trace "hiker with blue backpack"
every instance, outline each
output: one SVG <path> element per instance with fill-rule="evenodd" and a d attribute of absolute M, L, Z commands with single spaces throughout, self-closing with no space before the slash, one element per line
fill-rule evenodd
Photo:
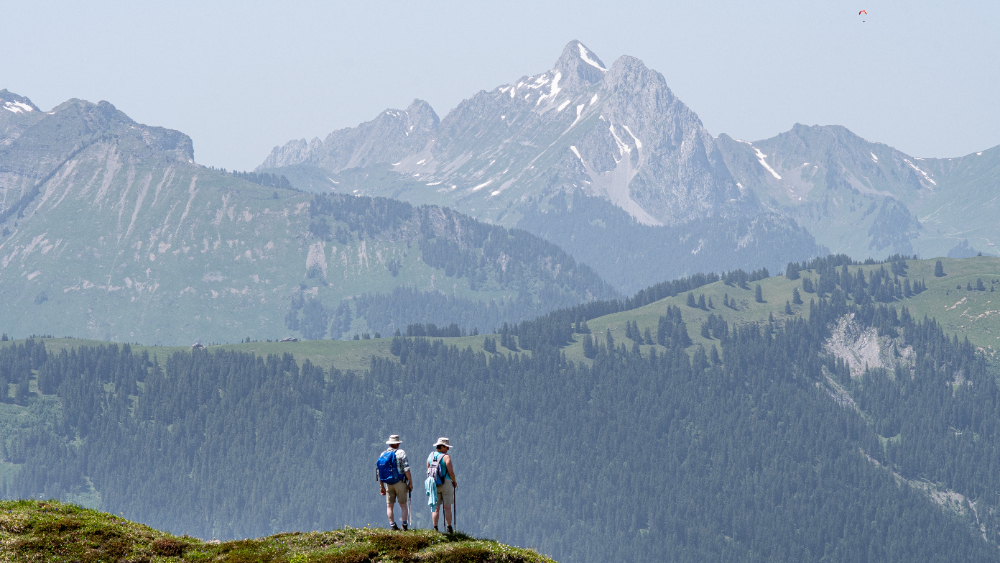
<path fill-rule="evenodd" d="M 440 506 L 444 506 L 445 520 L 448 533 L 453 533 L 452 521 L 452 507 L 455 503 L 455 490 L 457 486 L 452 460 L 448 453 L 451 448 L 448 437 L 441 437 L 434 445 L 435 450 L 429 456 L 427 462 L 427 478 L 425 482 L 425 492 L 428 497 L 428 503 L 432 510 L 432 521 L 435 531 L 438 531 L 439 516 Z"/>
<path fill-rule="evenodd" d="M 401 441 L 399 435 L 391 435 L 386 442 L 388 449 L 380 455 L 376 464 L 376 475 L 379 483 L 381 495 L 386 496 L 387 506 L 387 514 L 391 529 L 396 531 L 400 530 L 395 522 L 394 511 L 394 506 L 397 499 L 400 505 L 403 531 L 407 530 L 409 525 L 409 518 L 408 496 L 412 488 L 412 480 L 405 451 L 399 448 Z"/>

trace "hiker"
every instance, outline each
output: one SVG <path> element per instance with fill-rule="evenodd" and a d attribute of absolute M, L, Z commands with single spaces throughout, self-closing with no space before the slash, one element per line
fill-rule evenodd
<path fill-rule="evenodd" d="M 408 529 L 409 519 L 408 495 L 412 489 L 412 480 L 405 451 L 399 448 L 401 441 L 399 435 L 391 435 L 386 442 L 388 449 L 380 455 L 376 464 L 376 476 L 379 483 L 381 495 L 386 496 L 387 506 L 387 513 L 391 530 L 397 531 L 400 529 L 395 522 L 394 511 L 394 504 L 398 500 L 401 509 L 402 527 L 404 531 Z"/>
<path fill-rule="evenodd" d="M 435 451 L 431 452 L 427 460 L 428 474 L 428 483 L 432 478 L 436 484 L 436 501 L 432 514 L 432 520 L 435 531 L 438 531 L 439 516 L 440 506 L 444 506 L 445 520 L 448 533 L 453 533 L 452 520 L 452 506 L 455 502 L 455 490 L 457 486 L 452 460 L 448 453 L 451 448 L 448 437 L 440 437 L 434 445 Z"/>

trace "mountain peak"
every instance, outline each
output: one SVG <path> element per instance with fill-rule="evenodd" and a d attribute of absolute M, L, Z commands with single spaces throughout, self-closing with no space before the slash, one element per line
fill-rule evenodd
<path fill-rule="evenodd" d="M 564 86 L 572 90 L 576 87 L 585 87 L 600 82 L 603 78 L 607 68 L 597 55 L 591 51 L 578 40 L 573 40 L 568 43 L 552 69 L 561 73 Z"/>
<path fill-rule="evenodd" d="M 27 97 L 21 96 L 8 91 L 6 88 L 0 91 L 0 105 L 3 109 L 15 114 L 22 113 L 27 113 L 41 111 Z"/>
<path fill-rule="evenodd" d="M 420 130 L 430 131 L 436 129 L 440 121 L 439 117 L 428 102 L 420 99 L 414 99 L 410 106 L 405 110 L 410 124 Z"/>

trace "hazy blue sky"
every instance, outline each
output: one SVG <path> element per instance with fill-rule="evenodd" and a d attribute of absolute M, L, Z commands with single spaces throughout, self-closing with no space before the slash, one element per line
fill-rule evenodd
<path fill-rule="evenodd" d="M 4 11 L 0 87 L 27 96 L 46 110 L 70 98 L 110 101 L 139 122 L 177 129 L 193 137 L 197 162 L 234 169 L 254 169 L 274 146 L 295 138 L 311 138 L 370 119 L 386 107 L 405 108 L 414 97 L 427 100 L 442 117 L 466 96 L 550 68 L 568 40 L 579 39 L 609 64 L 620 55 L 632 54 L 663 74 L 673 91 L 700 116 L 710 132 L 750 140 L 768 138 L 796 124 L 842 124 L 869 140 L 883 142 L 916 156 L 958 156 L 1000 144 L 1000 64 L 1000 1 L 849 0 L 547 1 L 322 2 L 216 1 L 212 2 L 30 2 Z"/>

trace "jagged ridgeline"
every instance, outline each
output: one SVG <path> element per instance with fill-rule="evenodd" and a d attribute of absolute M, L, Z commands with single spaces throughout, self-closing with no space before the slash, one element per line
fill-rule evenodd
<path fill-rule="evenodd" d="M 668 78 L 627 54 L 608 65 L 579 41 L 571 41 L 551 68 L 472 95 L 440 118 L 426 102 L 417 99 L 406 109 L 387 109 L 370 121 L 309 141 L 300 139 L 275 148 L 258 170 L 287 174 L 291 183 L 305 190 L 354 192 L 449 206 L 475 217 L 528 230 L 561 246 L 627 294 L 662 280 L 702 271 L 776 267 L 833 251 L 846 253 L 857 259 L 903 254 L 958 257 L 997 254 L 999 200 L 994 197 L 1000 173 L 1000 146 L 956 158 L 917 158 L 881 143 L 866 141 L 840 125 L 796 126 L 774 138 L 750 142 L 723 135 L 713 139 L 696 114 L 668 88 Z"/>
<path fill-rule="evenodd" d="M 17 390 L 2 407 L 4 494 L 9 497 L 48 496 L 94 505 L 176 533 L 226 538 L 384 522 L 383 506 L 368 468 L 389 433 L 403 433 L 404 447 L 418 464 L 439 434 L 451 437 L 459 477 L 459 528 L 509 543 L 533 546 L 560 561 L 854 561 L 997 560 L 1000 486 L 1000 398 L 995 369 L 973 345 L 945 334 L 941 325 L 909 310 L 940 309 L 939 296 L 960 290 L 968 302 L 989 297 L 989 288 L 966 287 L 964 279 L 997 268 L 988 258 L 943 262 L 941 277 L 927 276 L 927 288 L 912 297 L 882 289 L 902 276 L 922 281 L 934 264 L 894 261 L 887 264 L 840 264 L 834 259 L 797 265 L 798 280 L 741 272 L 661 286 L 629 301 L 601 304 L 613 313 L 589 318 L 584 308 L 554 312 L 535 326 L 573 325 L 570 344 L 554 345 L 530 336 L 523 324 L 497 335 L 476 337 L 484 352 L 451 345 L 461 339 L 397 338 L 391 356 L 373 359 L 367 372 L 342 371 L 285 356 L 198 350 L 160 358 L 114 345 L 55 352 L 34 341 L 0 347 L 0 372 Z M 807 278 L 815 288 L 790 314 L 779 312 Z M 587 336 L 594 346 L 592 358 L 575 355 Z M 414 519 L 425 527 L 428 514 L 421 508 Z"/>
<path fill-rule="evenodd" d="M 790 218 L 774 212 L 730 173 L 722 153 L 695 113 L 675 96 L 663 75 L 627 55 L 608 65 L 579 41 L 571 41 L 550 69 L 473 95 L 439 119 L 428 103 L 417 99 L 406 109 L 389 109 L 357 127 L 334 131 L 324 139 L 298 140 L 276 148 L 257 171 L 287 175 L 292 184 L 304 190 L 387 196 L 420 204 L 446 205 L 471 216 L 505 226 L 521 228 L 559 245 L 626 294 L 664 280 L 704 271 L 775 267 L 828 252 Z"/>
<path fill-rule="evenodd" d="M 19 111 L 0 111 L 0 312 L 5 332 L 22 335 L 38 333 L 173 345 L 283 338 L 347 338 L 366 333 L 391 333 L 412 323 L 459 323 L 466 331 L 489 331 L 505 322 L 517 322 L 559 307 L 618 295 L 598 276 L 553 245 L 524 232 L 484 225 L 449 210 L 349 195 L 318 196 L 288 189 L 283 177 L 265 173 L 229 173 L 195 165 L 191 139 L 179 132 L 138 124 L 109 104 L 71 100 L 49 112 L 40 112 L 27 99 L 0 90 L 0 101 Z"/>

